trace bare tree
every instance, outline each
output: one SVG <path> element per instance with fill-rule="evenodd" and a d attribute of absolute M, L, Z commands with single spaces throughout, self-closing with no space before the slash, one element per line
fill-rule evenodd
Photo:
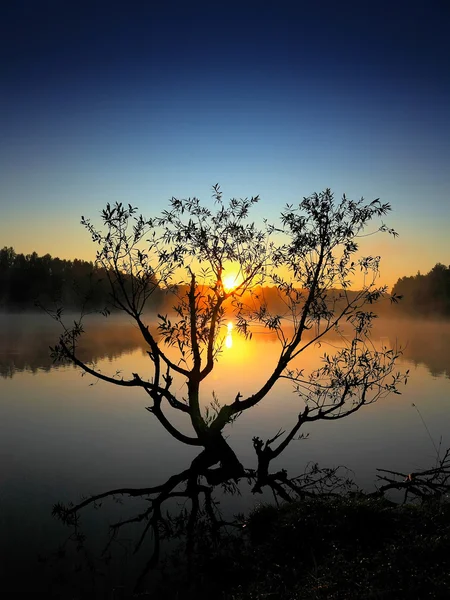
<path fill-rule="evenodd" d="M 52 315 L 63 325 L 63 333 L 53 351 L 54 359 L 69 360 L 91 376 L 116 386 L 139 389 L 152 401 L 147 410 L 179 443 L 199 447 L 199 453 L 185 469 L 158 486 L 136 489 L 126 488 L 106 491 L 70 506 L 57 505 L 54 512 L 65 521 L 77 525 L 80 511 L 88 505 L 116 495 L 143 496 L 150 500 L 147 510 L 131 519 L 112 525 L 112 533 L 129 522 L 143 522 L 143 532 L 136 545 L 138 550 L 149 531 L 154 535 L 154 551 L 143 574 L 157 561 L 162 533 L 162 503 L 173 497 L 189 497 L 191 505 L 187 526 L 189 534 L 203 510 L 213 521 L 218 519 L 212 495 L 215 485 L 234 486 L 244 477 L 252 482 L 254 493 L 267 487 L 285 501 L 307 492 L 313 482 L 323 483 L 323 474 L 312 471 L 303 478 L 290 479 L 285 471 L 271 472 L 271 462 L 280 455 L 308 422 L 342 419 L 398 389 L 405 376 L 394 370 L 398 351 L 376 347 L 370 337 L 373 318 L 372 305 L 389 295 L 386 287 L 377 286 L 380 256 L 359 257 L 358 238 L 378 232 L 397 233 L 380 221 L 370 232 L 366 228 L 391 210 L 388 204 L 343 198 L 336 203 L 330 190 L 305 198 L 296 206 L 286 206 L 277 225 L 265 222 L 259 227 L 248 217 L 259 198 L 223 200 L 219 185 L 213 187 L 214 208 L 207 207 L 195 198 L 184 200 L 172 198 L 169 208 L 158 217 L 146 219 L 132 205 L 108 205 L 102 213 L 103 228 L 99 229 L 83 216 L 82 221 L 99 247 L 97 261 L 109 278 L 112 304 L 134 320 L 148 346 L 150 377 L 134 372 L 129 380 L 105 374 L 79 359 L 76 346 L 83 331 L 82 318 L 70 327 L 64 325 L 61 310 Z M 223 349 L 225 319 L 232 313 L 238 331 L 248 338 L 258 326 L 275 333 L 279 342 L 278 355 L 263 385 L 245 398 L 230 382 L 229 403 L 214 402 L 206 412 L 202 396 L 202 384 L 213 371 Z M 252 438 L 259 465 L 255 471 L 245 468 L 224 436 L 224 429 L 244 412 L 265 401 L 279 380 L 289 379 L 299 397 L 299 415 L 288 431 L 279 431 L 270 439 Z M 342 342 L 333 354 L 325 353 L 318 368 L 309 374 L 302 369 L 302 354 L 332 331 L 342 336 Z M 173 315 L 159 315 L 157 331 L 149 327 L 145 306 L 154 291 L 161 289 L 174 298 Z M 170 420 L 174 410 L 184 414 L 192 434 L 183 433 Z M 184 397 L 178 397 L 174 390 L 174 377 L 184 380 Z M 361 273 L 361 289 L 357 292 L 349 290 L 356 274 Z M 277 303 L 268 301 L 264 290 L 276 290 Z M 327 479 L 332 487 L 337 472 L 330 472 Z M 231 286 L 226 276 L 235 269 Z"/>

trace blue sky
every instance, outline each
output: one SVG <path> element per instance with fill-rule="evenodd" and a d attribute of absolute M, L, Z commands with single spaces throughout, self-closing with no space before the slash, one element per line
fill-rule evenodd
<path fill-rule="evenodd" d="M 383 240 L 368 249 L 383 254 L 386 281 L 393 283 L 398 276 L 430 269 L 438 261 L 450 264 L 450 243 L 447 236 L 450 224 L 450 17 L 447 2 L 282 2 L 273 3 L 129 2 L 69 2 L 17 0 L 2 11 L 0 30 L 0 207 L 0 245 L 13 245 L 19 253 L 35 251 L 66 257 L 93 258 L 94 249 L 79 223 L 80 215 L 96 217 L 106 202 L 121 200 L 137 205 L 148 215 L 164 209 L 170 196 L 197 196 L 209 202 L 211 185 L 219 181 L 226 197 L 261 195 L 254 219 L 275 218 L 285 203 L 298 201 L 301 197 L 331 186 L 336 195 L 379 197 L 393 205 L 390 221 L 401 234 L 395 242 Z"/>

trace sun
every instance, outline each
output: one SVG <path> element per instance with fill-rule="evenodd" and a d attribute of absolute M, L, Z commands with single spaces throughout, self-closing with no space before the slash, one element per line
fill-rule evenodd
<path fill-rule="evenodd" d="M 226 275 L 223 279 L 223 285 L 225 292 L 229 292 L 233 290 L 238 284 L 238 275 L 236 274 L 231 274 L 233 273 Z"/>

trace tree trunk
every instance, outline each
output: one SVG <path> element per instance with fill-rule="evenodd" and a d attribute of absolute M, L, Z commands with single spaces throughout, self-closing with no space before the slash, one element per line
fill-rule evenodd
<path fill-rule="evenodd" d="M 191 468 L 192 475 L 195 479 L 201 475 L 205 476 L 210 485 L 216 485 L 231 479 L 239 479 L 245 475 L 245 469 L 230 446 L 219 432 L 208 436 L 204 444 L 204 450 L 192 461 Z M 210 468 L 220 462 L 220 467 L 213 469 Z"/>

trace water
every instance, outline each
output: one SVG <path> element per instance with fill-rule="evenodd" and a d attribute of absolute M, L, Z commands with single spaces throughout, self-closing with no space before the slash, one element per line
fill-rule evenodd
<path fill-rule="evenodd" d="M 143 390 L 118 387 L 84 376 L 73 366 L 54 366 L 47 347 L 57 340 L 58 328 L 48 317 L 37 315 L 2 315 L 0 322 L 0 527 L 3 576 L 13 571 L 22 572 L 23 565 L 35 562 L 37 552 L 58 546 L 68 532 L 49 515 L 55 502 L 79 501 L 80 497 L 123 486 L 140 487 L 158 484 L 187 466 L 199 450 L 184 446 L 170 437 L 145 409 L 151 402 Z M 324 466 L 344 465 L 354 471 L 357 483 L 368 490 L 373 490 L 377 467 L 409 472 L 433 465 L 436 458 L 434 445 L 450 446 L 450 324 L 405 321 L 379 323 L 374 332 L 375 342 L 392 346 L 396 343 L 406 347 L 398 370 L 410 369 L 410 377 L 400 396 L 393 395 L 340 421 L 310 424 L 304 431 L 310 434 L 307 440 L 293 442 L 273 465 L 274 469 L 284 467 L 292 475 L 301 473 L 310 460 Z M 221 403 L 231 403 L 239 392 L 245 397 L 263 384 L 276 358 L 278 347 L 275 336 L 260 333 L 248 342 L 230 332 L 218 366 L 205 384 L 202 399 L 204 406 L 211 401 L 213 390 Z M 125 379 L 135 371 L 145 377 L 150 375 L 150 361 L 137 329 L 123 318 L 92 320 L 87 329 L 88 340 L 80 349 L 84 359 L 95 362 L 98 370 L 111 375 L 120 370 Z M 246 467 L 257 466 L 251 440 L 256 435 L 266 440 L 280 429 L 292 427 L 302 406 L 287 382 L 281 382 L 267 398 L 226 429 L 228 440 Z M 90 526 L 101 536 L 106 530 L 111 508 L 107 507 L 91 518 Z M 246 510 L 256 502 L 252 495 L 225 500 L 228 511 Z M 304 360 L 306 369 L 317 365 L 321 355 L 333 348 L 324 345 L 311 348 Z M 193 435 L 186 415 L 168 410 L 167 414 L 183 432 Z M 185 390 L 181 382 L 176 380 L 174 389 L 181 398 Z M 130 507 L 115 509 L 123 516 Z M 419 408 L 427 428 L 413 405 Z"/>

